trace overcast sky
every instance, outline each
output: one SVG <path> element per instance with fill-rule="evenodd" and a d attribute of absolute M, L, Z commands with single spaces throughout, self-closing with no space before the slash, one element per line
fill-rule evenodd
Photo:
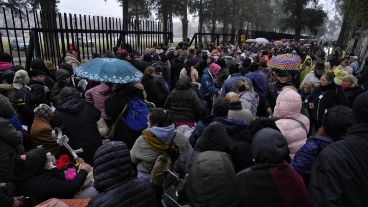
<path fill-rule="evenodd" d="M 58 6 L 60 12 L 73 13 L 84 14 L 104 16 L 118 17 L 122 17 L 122 7 L 120 7 L 116 0 L 107 0 L 106 2 L 103 0 L 60 0 L 60 4 Z M 333 12 L 335 7 L 334 4 L 335 0 L 320 0 L 320 3 L 324 5 L 325 11 L 329 13 L 329 18 L 333 17 L 333 14 L 331 17 L 331 12 Z M 175 17 L 174 21 L 179 21 L 179 19 Z M 191 16 L 190 19 L 191 21 Z"/>

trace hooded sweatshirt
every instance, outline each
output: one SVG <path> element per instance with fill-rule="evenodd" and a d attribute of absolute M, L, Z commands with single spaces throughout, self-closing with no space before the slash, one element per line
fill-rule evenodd
<path fill-rule="evenodd" d="M 314 67 L 312 59 L 309 55 L 307 55 L 304 62 L 300 67 L 301 71 L 300 76 L 300 80 L 303 81 L 306 75 L 311 72 Z M 309 60 L 311 60 L 311 65 L 307 66 L 309 65 L 306 65 L 306 62 Z"/>

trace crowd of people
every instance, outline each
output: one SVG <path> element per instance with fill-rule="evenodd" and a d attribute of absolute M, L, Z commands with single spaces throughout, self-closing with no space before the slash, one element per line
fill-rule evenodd
<path fill-rule="evenodd" d="M 286 40 L 283 44 L 272 43 L 267 44 L 217 45 L 211 44 L 206 48 L 191 48 L 184 44 L 164 46 L 156 45 L 140 54 L 128 46 L 102 55 L 93 54 L 93 58 L 116 58 L 127 61 L 143 73 L 142 81 L 123 84 L 117 84 L 88 80 L 75 76 L 75 72 L 82 63 L 78 59 L 78 47 L 70 45 L 64 61 L 56 69 L 52 62 L 38 58 L 33 60 L 29 72 L 19 65 L 13 65 L 9 54 L 0 54 L 0 207 L 39 206 L 102 206 L 106 207 L 127 206 L 184 206 L 203 207 L 242 206 L 335 207 L 340 206 L 359 207 L 368 206 L 368 102 L 368 59 L 361 64 L 353 54 L 347 55 L 337 47 L 331 55 L 326 55 L 320 43 L 305 44 Z M 302 59 L 298 70 L 282 70 L 269 67 L 268 61 L 280 54 L 292 54 Z M 56 140 L 53 131 L 57 126 L 68 139 L 72 149 L 83 149 L 77 158 Z"/>

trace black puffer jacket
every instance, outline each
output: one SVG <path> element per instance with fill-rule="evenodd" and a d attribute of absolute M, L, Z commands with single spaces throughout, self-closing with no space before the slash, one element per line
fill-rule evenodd
<path fill-rule="evenodd" d="M 101 206 L 108 207 L 129 207 L 133 206 L 140 207 L 152 207 L 156 206 L 155 195 L 152 187 L 150 183 L 139 181 L 134 175 L 133 168 L 130 162 L 130 154 L 128 148 L 123 142 L 117 141 L 112 141 L 105 144 L 98 149 L 95 156 L 94 167 L 95 188 L 100 192 L 90 200 L 88 207 L 97 207 Z"/>
<path fill-rule="evenodd" d="M 92 163 L 94 154 L 98 148 L 102 143 L 100 134 L 98 130 L 96 122 L 100 119 L 100 111 L 91 104 L 80 98 L 76 90 L 70 87 L 66 87 L 61 90 L 58 103 L 56 106 L 56 110 L 50 124 L 54 127 L 59 127 L 68 137 L 70 139 L 69 144 L 73 149 L 77 149 L 82 148 L 84 152 L 80 154 L 80 157 L 84 159 L 88 163 Z"/>
<path fill-rule="evenodd" d="M 193 122 L 199 119 L 202 111 L 201 105 L 198 97 L 194 90 L 192 90 L 191 80 L 188 78 L 183 78 L 178 80 L 176 87 L 173 91 L 171 91 L 165 102 L 165 108 L 170 109 L 173 121 L 191 121 Z"/>

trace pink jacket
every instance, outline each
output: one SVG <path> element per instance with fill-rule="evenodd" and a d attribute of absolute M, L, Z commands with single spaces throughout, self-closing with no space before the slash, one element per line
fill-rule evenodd
<path fill-rule="evenodd" d="M 281 132 L 286 138 L 289 146 L 291 160 L 297 151 L 306 143 L 308 131 L 310 126 L 310 122 L 308 118 L 300 113 L 302 107 L 302 103 L 301 96 L 294 90 L 290 88 L 285 88 L 279 95 L 276 101 L 276 105 L 274 111 L 274 116 L 280 119 L 275 122 L 277 126 Z M 304 126 L 307 129 L 305 131 Z"/>
<path fill-rule="evenodd" d="M 110 87 L 103 83 L 90 89 L 85 93 L 85 98 L 87 102 L 93 103 L 95 107 L 101 111 L 101 117 L 102 119 L 106 119 L 108 118 L 105 111 L 105 107 L 104 103 L 107 97 L 108 96 L 104 95 L 109 89 L 110 91 Z"/>

